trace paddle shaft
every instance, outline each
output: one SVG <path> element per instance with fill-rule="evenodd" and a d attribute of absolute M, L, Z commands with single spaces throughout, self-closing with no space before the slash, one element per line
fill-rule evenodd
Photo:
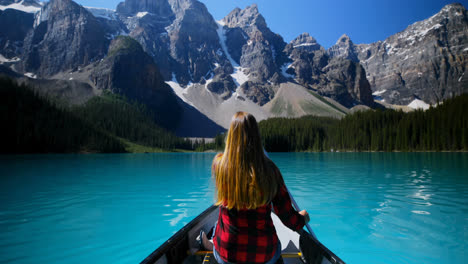
<path fill-rule="evenodd" d="M 297 211 L 301 211 L 297 203 L 287 187 L 286 188 L 287 190 L 293 204 L 293 205 Z M 306 228 L 313 237 L 318 240 L 315 234 L 312 229 L 309 225 L 308 223 L 304 226 L 306 226 Z"/>

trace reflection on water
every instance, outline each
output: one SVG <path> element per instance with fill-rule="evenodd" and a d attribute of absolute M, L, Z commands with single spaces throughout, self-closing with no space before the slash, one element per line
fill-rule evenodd
<path fill-rule="evenodd" d="M 210 173 L 210 166 L 214 154 L 138 154 L 134 155 L 36 155 L 0 157 L 0 235 L 0 263 L 64 263 L 94 263 L 99 262 L 132 263 L 140 261 L 213 202 L 213 185 Z M 464 263 L 468 237 L 468 178 L 466 172 L 468 168 L 468 155 L 463 153 L 272 153 L 270 156 L 280 168 L 287 184 L 300 206 L 308 210 L 311 216 L 311 225 L 320 240 L 348 263 Z"/>

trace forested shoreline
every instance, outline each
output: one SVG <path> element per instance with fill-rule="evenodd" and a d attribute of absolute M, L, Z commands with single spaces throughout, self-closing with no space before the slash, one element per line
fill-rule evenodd
<path fill-rule="evenodd" d="M 83 105 L 68 107 L 61 101 L 44 96 L 24 85 L 19 85 L 13 80 L 6 78 L 0 78 L 0 100 L 4 101 L 0 105 L 0 120 L 5 127 L 1 131 L 1 137 L 4 142 L 0 149 L 0 153 L 113 153 L 136 152 L 187 151 L 193 151 L 200 147 L 199 143 L 177 137 L 154 122 L 154 114 L 143 105 L 136 102 L 130 102 L 126 98 L 104 91 L 102 95 L 93 98 Z"/>
<path fill-rule="evenodd" d="M 0 105 L 0 120 L 5 127 L 1 131 L 2 145 L 0 153 L 110 153 L 133 152 L 194 151 L 222 150 L 224 146 L 224 134 L 217 135 L 213 143 L 207 143 L 203 140 L 193 142 L 179 137 L 155 123 L 155 113 L 148 110 L 144 105 L 129 101 L 124 97 L 103 91 L 103 95 L 92 98 L 82 106 L 65 107 L 61 102 L 44 97 L 26 86 L 17 84 L 10 79 L 0 78 L 0 97 L 3 101 Z M 386 109 L 359 111 L 339 119 L 324 117 L 307 116 L 299 118 L 273 118 L 261 121 L 259 126 L 265 148 L 268 152 L 335 151 L 468 151 L 468 95 L 464 94 L 425 111 L 419 110 L 407 113 Z"/>
<path fill-rule="evenodd" d="M 426 111 L 418 110 L 408 113 L 386 109 L 359 111 L 348 115 L 340 120 L 331 118 L 306 116 L 298 119 L 276 118 L 261 121 L 259 125 L 266 150 L 274 152 L 307 151 L 468 151 L 468 95 L 464 94 L 455 98 L 447 100 L 437 107 L 432 107 Z"/>

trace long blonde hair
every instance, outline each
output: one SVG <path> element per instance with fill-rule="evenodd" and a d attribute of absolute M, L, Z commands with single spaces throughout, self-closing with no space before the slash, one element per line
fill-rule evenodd
<path fill-rule="evenodd" d="M 278 182 L 281 176 L 280 172 L 273 162 L 265 155 L 261 140 L 257 122 L 253 115 L 245 112 L 237 112 L 233 117 L 227 134 L 224 153 L 220 153 L 214 158 L 213 163 L 212 170 L 216 185 L 216 205 L 222 205 L 230 209 L 254 209 L 266 204 L 272 200 L 277 191 L 278 186 Z"/>

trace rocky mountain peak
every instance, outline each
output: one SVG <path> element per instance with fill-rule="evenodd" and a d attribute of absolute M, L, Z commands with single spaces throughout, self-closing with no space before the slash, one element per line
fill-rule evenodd
<path fill-rule="evenodd" d="M 171 80 L 174 76 L 182 86 L 192 83 L 197 83 L 210 77 L 215 64 L 223 65 L 223 58 L 217 32 L 218 26 L 204 4 L 195 0 L 126 0 L 118 5 L 117 10 L 120 19 L 126 26 L 126 30 L 130 36 L 138 41 L 159 66 L 162 74 L 166 80 Z"/>
<path fill-rule="evenodd" d="M 318 42 L 316 40 L 316 39 L 309 35 L 309 33 L 305 32 L 301 34 L 292 41 L 290 42 L 294 44 L 312 43 Z"/>
<path fill-rule="evenodd" d="M 259 14 L 258 7 L 258 5 L 254 3 L 255 4 L 253 4 L 250 6 L 245 9 L 247 10 L 252 14 Z"/>
<path fill-rule="evenodd" d="M 50 18 L 57 20 L 60 18 L 62 18 L 68 14 L 79 14 L 82 12 L 88 13 L 84 16 L 94 17 L 82 7 L 73 1 L 71 0 L 51 0 L 45 4 L 42 8 L 39 14 L 36 18 L 35 27 L 42 22 L 46 21 Z"/>
<path fill-rule="evenodd" d="M 302 49 L 300 50 L 312 51 L 319 50 L 323 47 L 321 45 L 317 43 L 316 39 L 311 36 L 307 33 L 303 33 L 290 42 L 290 46 L 291 44 L 293 48 Z"/>
<path fill-rule="evenodd" d="M 395 34 L 382 41 L 370 44 L 357 45 L 359 52 L 359 58 L 367 73 L 372 89 L 387 102 L 407 105 L 416 98 L 432 104 L 468 90 L 468 79 L 464 77 L 468 74 L 467 69 L 468 61 L 467 52 L 468 34 L 468 16 L 465 7 L 459 4 L 451 4 L 443 7 L 440 11 L 429 18 L 409 25 L 404 31 Z"/>
<path fill-rule="evenodd" d="M 51 0 L 45 4 L 40 11 L 36 16 L 35 27 L 36 27 L 43 22 L 50 20 L 48 27 L 52 27 L 54 24 L 58 27 L 65 26 L 72 26 L 68 24 L 74 23 L 91 21 L 96 22 L 96 18 L 87 10 L 80 5 L 75 2 L 71 0 Z M 67 22 L 64 26 L 59 24 L 63 22 Z M 81 25 L 76 25 L 77 28 Z M 73 20 L 79 18 L 79 20 Z"/>
<path fill-rule="evenodd" d="M 237 27 L 246 28 L 254 26 L 260 29 L 267 28 L 266 22 L 263 16 L 259 12 L 257 4 L 253 4 L 249 6 L 242 10 L 238 8 L 236 8 L 227 15 L 223 20 L 224 24 L 230 28 Z"/>
<path fill-rule="evenodd" d="M 414 33 L 422 36 L 427 34 L 430 31 L 435 30 L 441 27 L 450 23 L 460 23 L 460 25 L 467 24 L 467 11 L 463 5 L 454 3 L 444 6 L 440 11 L 431 17 L 425 20 L 417 22 L 409 26 L 404 32 L 410 33 Z M 400 35 L 401 32 L 395 35 Z"/>
<path fill-rule="evenodd" d="M 336 43 L 336 45 L 340 45 L 344 44 L 348 45 L 352 44 L 352 42 L 350 38 L 347 34 L 343 34 L 338 40 Z"/>
<path fill-rule="evenodd" d="M 20 69 L 25 72 L 32 72 L 40 76 L 47 77 L 68 70 L 73 70 L 86 65 L 104 56 L 109 43 L 105 36 L 105 32 L 100 24 L 92 14 L 80 5 L 70 0 L 50 0 L 41 10 L 36 16 L 34 29 L 29 32 L 24 41 L 24 51 Z"/>
<path fill-rule="evenodd" d="M 334 45 L 328 49 L 328 53 L 330 57 L 337 57 L 347 59 L 352 61 L 357 62 L 359 61 L 358 56 L 355 45 L 354 44 L 351 40 L 349 36 L 345 34 L 343 34 L 338 40 L 335 45 Z"/>
<path fill-rule="evenodd" d="M 465 11 L 466 13 L 466 9 L 462 4 L 458 3 L 452 3 L 454 4 L 449 4 L 443 7 L 434 17 L 438 15 L 459 16 L 462 15 Z"/>

